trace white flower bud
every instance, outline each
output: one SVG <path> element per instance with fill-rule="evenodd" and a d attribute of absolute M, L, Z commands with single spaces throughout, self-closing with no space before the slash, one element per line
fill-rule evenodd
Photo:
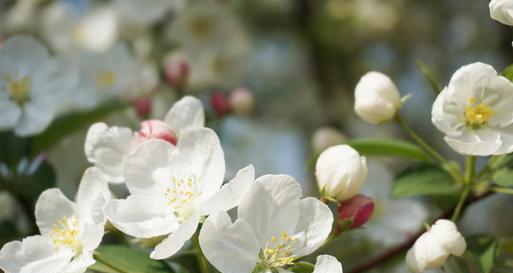
<path fill-rule="evenodd" d="M 365 157 L 361 157 L 357 151 L 347 145 L 338 145 L 329 148 L 320 154 L 316 164 L 316 176 L 319 187 L 325 197 L 333 198 L 339 201 L 347 200 L 358 194 L 366 179 L 367 171 L 366 161 Z"/>
<path fill-rule="evenodd" d="M 423 272 L 429 269 L 434 269 L 442 267 L 449 255 L 461 256 L 464 252 L 466 248 L 466 242 L 462 235 L 459 233 L 455 224 L 449 220 L 441 219 L 436 222 L 431 228 L 419 237 L 413 246 L 408 252 L 406 256 L 406 263 L 412 272 L 417 273 Z"/>
<path fill-rule="evenodd" d="M 360 80 L 356 86 L 355 91 L 355 104 L 354 108 L 357 115 L 365 121 L 374 124 L 386 122 L 393 119 L 401 104 L 401 99 L 398 89 L 389 77 L 379 72 L 367 72 Z"/>
<path fill-rule="evenodd" d="M 311 141 L 312 148 L 314 152 L 320 152 L 332 146 L 340 144 L 344 142 L 346 138 L 340 131 L 335 128 L 326 126 L 319 128 L 313 133 Z"/>
<path fill-rule="evenodd" d="M 491 18 L 503 24 L 513 26 L 513 3 L 509 0 L 492 0 L 489 4 L 490 14 Z"/>

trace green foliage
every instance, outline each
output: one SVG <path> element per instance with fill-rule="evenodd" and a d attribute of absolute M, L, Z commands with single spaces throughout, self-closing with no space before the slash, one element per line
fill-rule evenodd
<path fill-rule="evenodd" d="M 360 139 L 350 140 L 345 143 L 351 146 L 358 151 L 361 155 L 384 156 L 391 156 L 423 161 L 428 161 L 429 159 L 428 155 L 419 147 L 410 143 L 398 140 L 392 139 L 366 138 L 362 138 Z"/>
<path fill-rule="evenodd" d="M 200 272 L 199 263 L 196 256 L 193 252 L 187 252 L 185 253 L 177 256 L 171 257 L 171 261 L 176 264 L 179 264 L 182 268 L 187 270 L 186 272 L 194 273 L 195 272 Z"/>
<path fill-rule="evenodd" d="M 475 235 L 467 238 L 467 247 L 466 254 L 473 262 L 477 264 L 479 269 L 481 273 L 487 273 L 491 272 L 494 265 L 495 260 L 497 256 L 499 244 L 495 237 L 488 235 Z"/>
<path fill-rule="evenodd" d="M 502 75 L 511 81 L 513 81 L 513 65 L 510 65 L 506 67 L 501 73 Z"/>
<path fill-rule="evenodd" d="M 44 132 L 33 139 L 33 154 L 37 154 L 45 150 L 59 142 L 60 140 L 78 130 L 90 125 L 95 122 L 114 112 L 122 109 L 128 106 L 124 103 L 118 102 L 110 102 L 112 103 L 107 103 L 89 111 L 79 112 L 67 115 L 56 119 Z"/>
<path fill-rule="evenodd" d="M 420 163 L 409 167 L 398 175 L 395 180 L 392 191 L 395 197 L 400 197 L 418 195 L 450 195 L 458 192 L 460 188 L 453 180 L 449 173 L 437 166 L 432 164 Z"/>
<path fill-rule="evenodd" d="M 41 193 L 45 190 L 56 186 L 56 175 L 54 170 L 48 162 L 44 161 L 39 166 L 33 173 L 25 173 L 19 174 L 16 181 L 12 184 L 12 188 L 16 194 L 26 199 L 26 200 L 30 200 L 33 205 Z"/>
<path fill-rule="evenodd" d="M 424 75 L 430 86 L 432 90 L 435 94 L 439 94 L 442 90 L 442 89 L 439 83 L 431 69 L 423 62 L 421 60 L 417 60 L 417 65 L 422 74 Z"/>
<path fill-rule="evenodd" d="M 308 262 L 301 261 L 296 263 L 293 266 L 288 269 L 288 270 L 293 272 L 296 273 L 309 273 L 313 272 L 314 268 L 314 265 Z"/>
<path fill-rule="evenodd" d="M 494 173 L 493 177 L 493 181 L 498 185 L 506 187 L 513 187 L 513 169 L 507 168 L 503 168 Z"/>
<path fill-rule="evenodd" d="M 96 264 L 95 264 L 88 269 L 102 273 L 175 273 L 165 262 L 150 259 L 149 254 L 142 250 L 125 246 L 115 245 L 104 245 L 99 247 L 95 253 Z"/>

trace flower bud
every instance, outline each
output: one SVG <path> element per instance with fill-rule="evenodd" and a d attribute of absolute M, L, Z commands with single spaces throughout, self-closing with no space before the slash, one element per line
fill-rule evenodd
<path fill-rule="evenodd" d="M 252 93 L 248 89 L 244 88 L 238 88 L 232 92 L 229 98 L 230 106 L 234 113 L 241 115 L 246 115 L 252 112 L 254 105 L 254 97 Z"/>
<path fill-rule="evenodd" d="M 210 99 L 210 105 L 215 114 L 220 117 L 223 116 L 231 111 L 231 108 L 229 102 L 227 98 L 222 92 L 216 91 L 211 94 Z"/>
<path fill-rule="evenodd" d="M 355 91 L 355 103 L 354 108 L 357 115 L 365 121 L 374 124 L 386 122 L 393 119 L 401 104 L 401 99 L 398 89 L 389 77 L 379 72 L 367 72 L 360 80 L 356 86 Z"/>
<path fill-rule="evenodd" d="M 341 203 L 338 208 L 339 223 L 343 223 L 350 220 L 350 228 L 358 228 L 362 226 L 369 220 L 373 213 L 374 209 L 374 203 L 372 199 L 364 195 L 358 194 L 352 198 Z"/>
<path fill-rule="evenodd" d="M 142 97 L 137 99 L 133 102 L 133 106 L 137 114 L 140 118 L 144 119 L 148 118 L 149 115 L 151 111 L 152 102 L 150 97 Z"/>
<path fill-rule="evenodd" d="M 187 83 L 190 73 L 190 68 L 186 58 L 181 52 L 176 52 L 169 55 L 166 59 L 164 65 L 164 74 L 167 82 L 170 86 L 178 89 L 182 89 Z"/>
<path fill-rule="evenodd" d="M 492 0 L 489 4 L 490 15 L 492 19 L 498 21 L 503 24 L 513 26 L 513 5 L 511 1 L 507 0 Z"/>
<path fill-rule="evenodd" d="M 141 128 L 137 134 L 141 139 L 161 139 L 166 141 L 176 146 L 177 141 L 177 137 L 170 126 L 170 125 L 165 122 L 158 120 L 148 120 L 141 123 Z"/>
<path fill-rule="evenodd" d="M 347 145 L 338 145 L 329 148 L 322 152 L 317 160 L 315 173 L 320 190 L 324 198 L 342 201 L 349 199 L 358 194 L 366 179 L 367 173 L 366 161 L 365 157 L 361 157 L 357 151 Z"/>
<path fill-rule="evenodd" d="M 464 252 L 466 248 L 466 244 L 465 240 L 458 230 L 455 224 L 449 220 L 441 219 L 436 222 L 431 228 L 420 236 L 416 241 L 413 246 L 408 252 L 406 256 L 406 264 L 413 272 L 418 273 L 423 272 L 429 269 L 435 269 L 443 266 L 447 258 L 451 255 L 461 256 Z"/>
<path fill-rule="evenodd" d="M 312 136 L 311 143 L 313 151 L 317 153 L 322 151 L 332 146 L 340 144 L 344 142 L 346 138 L 340 131 L 335 128 L 331 127 L 321 127 L 314 132 Z"/>

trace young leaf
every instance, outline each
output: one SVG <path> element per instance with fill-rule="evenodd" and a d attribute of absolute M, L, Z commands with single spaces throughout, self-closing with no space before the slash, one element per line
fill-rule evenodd
<path fill-rule="evenodd" d="M 467 248 L 466 253 L 479 267 L 482 273 L 488 273 L 492 270 L 497 253 L 498 248 L 499 244 L 495 237 L 488 235 L 476 235 L 471 237 L 467 238 Z"/>
<path fill-rule="evenodd" d="M 458 192 L 460 188 L 453 180 L 449 173 L 435 165 L 423 163 L 421 164 L 417 164 L 409 167 L 397 176 L 393 185 L 392 193 L 396 197 L 400 197 L 418 195 L 450 195 Z"/>
<path fill-rule="evenodd" d="M 362 155 L 385 156 L 392 156 L 399 157 L 416 160 L 425 161 L 429 161 L 429 157 L 422 149 L 417 146 L 410 143 L 398 140 L 391 139 L 373 138 L 363 138 L 346 141 L 348 142 L 345 143 L 351 146 L 358 151 Z"/>
<path fill-rule="evenodd" d="M 496 184 L 505 187 L 513 187 L 513 169 L 507 168 L 503 168 L 495 173 L 493 176 L 493 180 L 495 183 Z"/>
<path fill-rule="evenodd" d="M 504 77 L 511 81 L 513 81 L 513 65 L 510 65 L 506 67 L 501 73 Z"/>
<path fill-rule="evenodd" d="M 149 254 L 142 250 L 119 245 L 103 245 L 98 248 L 95 253 L 96 264 L 95 264 L 88 269 L 102 273 L 174 273 L 174 271 L 165 263 L 161 261 L 150 259 Z"/>
<path fill-rule="evenodd" d="M 432 90 L 435 94 L 439 94 L 442 90 L 442 89 L 435 76 L 431 69 L 423 62 L 421 60 L 417 60 L 417 64 L 421 72 L 425 77 L 428 82 L 429 83 Z"/>
<path fill-rule="evenodd" d="M 296 273 L 309 273 L 313 272 L 314 268 L 314 265 L 308 262 L 301 261 L 296 263 L 293 266 L 288 269 L 290 271 Z"/>

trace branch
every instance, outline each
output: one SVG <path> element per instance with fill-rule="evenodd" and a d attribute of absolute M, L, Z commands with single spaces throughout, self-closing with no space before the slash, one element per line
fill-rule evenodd
<path fill-rule="evenodd" d="M 413 235 L 407 240 L 389 249 L 382 254 L 352 269 L 347 273 L 362 273 L 374 268 L 384 263 L 407 250 L 414 244 L 418 237 L 419 237 L 426 231 L 422 228 Z M 486 192 L 484 194 L 470 198 L 464 203 L 463 210 L 469 205 L 473 203 L 481 200 L 493 194 L 493 192 Z M 453 207 L 443 212 L 439 217 L 437 217 L 434 222 L 439 219 L 446 219 L 450 217 L 454 211 L 456 207 Z"/>

